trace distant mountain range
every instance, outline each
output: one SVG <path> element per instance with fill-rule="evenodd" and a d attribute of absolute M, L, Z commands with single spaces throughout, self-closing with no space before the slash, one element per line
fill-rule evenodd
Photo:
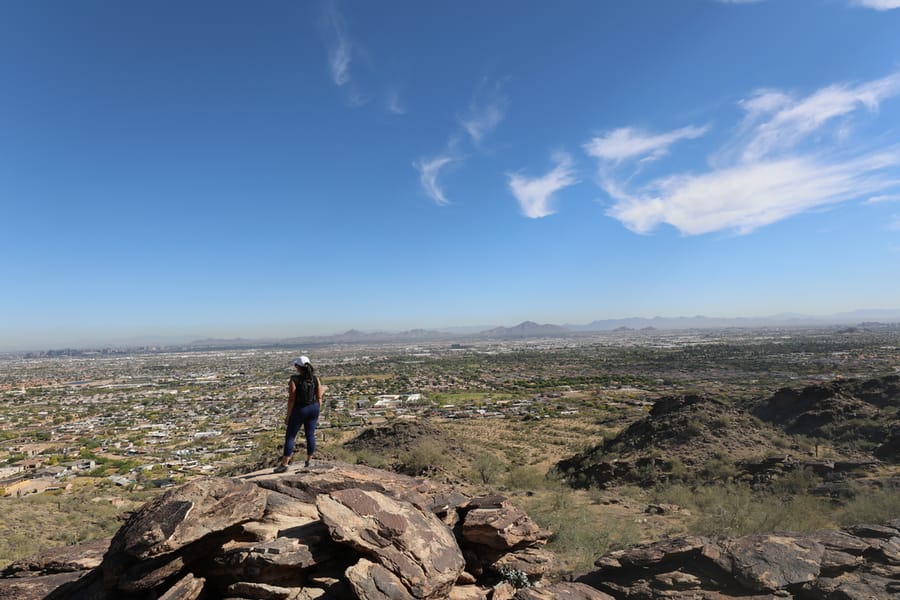
<path fill-rule="evenodd" d="M 900 322 L 900 309 L 868 309 L 823 316 L 813 316 L 791 313 L 760 317 L 718 318 L 701 316 L 685 317 L 664 317 L 597 320 L 585 325 L 566 324 L 564 327 L 573 331 L 609 331 L 622 328 L 633 329 L 643 329 L 650 328 L 670 330 L 685 329 L 749 328 L 756 327 L 785 326 L 791 327 L 833 325 L 854 325 L 866 322 L 896 323 Z"/>
<path fill-rule="evenodd" d="M 629 330 L 679 330 L 704 329 L 782 327 L 849 326 L 895 324 L 900 323 L 900 309 L 882 310 L 861 310 L 825 316 L 813 316 L 789 313 L 764 317 L 730 318 L 715 318 L 702 316 L 684 317 L 663 317 L 596 320 L 586 324 L 542 324 L 531 321 L 525 321 L 510 327 L 502 326 L 478 330 L 477 328 L 415 329 L 404 331 L 364 331 L 353 329 L 335 335 L 294 337 L 275 340 L 230 340 L 208 339 L 191 342 L 188 346 L 197 347 L 272 344 L 279 345 L 302 346 L 348 343 L 406 342 L 459 339 L 513 339 L 549 337 Z"/>
<path fill-rule="evenodd" d="M 435 329 L 415 329 L 404 331 L 365 331 L 354 329 L 333 335 L 301 336 L 281 338 L 216 338 L 194 339 L 187 337 L 138 337 L 106 344 L 94 343 L 71 344 L 65 347 L 70 349 L 105 348 L 119 351 L 142 348 L 167 349 L 172 348 L 193 349 L 271 347 L 312 347 L 338 344 L 395 343 L 453 340 L 523 339 L 527 338 L 558 337 L 617 331 L 683 330 L 704 329 L 781 327 L 866 326 L 900 325 L 900 309 L 868 309 L 823 316 L 816 316 L 788 313 L 763 317 L 717 318 L 707 316 L 635 318 L 596 320 L 586 324 L 542 324 L 531 321 L 525 321 L 513 326 L 456 327 Z"/>

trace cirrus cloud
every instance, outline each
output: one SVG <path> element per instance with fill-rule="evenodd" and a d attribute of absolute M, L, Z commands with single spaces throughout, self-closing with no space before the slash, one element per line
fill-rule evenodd
<path fill-rule="evenodd" d="M 662 134 L 649 134 L 629 127 L 617 129 L 600 136 L 594 138 L 585 145 L 585 150 L 589 155 L 602 160 L 617 162 L 629 159 L 638 158 L 642 160 L 655 160 L 668 153 L 669 147 L 682 139 L 692 139 L 702 136 L 708 131 L 708 127 L 689 126 L 674 131 Z"/>
<path fill-rule="evenodd" d="M 641 162 L 662 157 L 678 142 L 702 136 L 709 128 L 690 126 L 663 133 L 638 132 L 626 127 L 592 139 L 584 145 L 585 152 L 598 160 L 598 183 L 613 201 L 606 213 L 636 233 L 648 233 L 666 223 L 688 236 L 728 230 L 743 234 L 804 212 L 865 196 L 872 203 L 895 197 L 900 183 L 900 146 L 860 149 L 852 145 L 853 120 L 862 114 L 876 115 L 881 103 L 900 95 L 900 72 L 861 84 L 832 84 L 800 98 L 777 90 L 762 90 L 737 103 L 746 114 L 730 138 L 714 151 L 705 170 L 674 172 L 642 183 L 637 176 Z"/>
<path fill-rule="evenodd" d="M 450 203 L 438 181 L 438 178 L 443 168 L 456 160 L 456 158 L 450 155 L 441 155 L 430 158 L 423 158 L 414 162 L 413 165 L 419 172 L 420 184 L 427 195 L 438 205 L 446 205 Z"/>
<path fill-rule="evenodd" d="M 900 0 L 855 0 L 852 4 L 881 11 L 890 10 L 900 8 Z"/>
<path fill-rule="evenodd" d="M 553 202 L 555 193 L 564 188 L 578 183 L 573 167 L 571 157 L 564 153 L 557 153 L 553 158 L 556 165 L 551 171 L 541 177 L 529 178 L 517 173 L 507 173 L 509 188 L 518 202 L 522 213 L 529 218 L 541 218 L 554 213 Z"/>

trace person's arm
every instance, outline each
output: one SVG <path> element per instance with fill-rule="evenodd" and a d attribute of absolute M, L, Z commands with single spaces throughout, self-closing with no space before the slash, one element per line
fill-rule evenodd
<path fill-rule="evenodd" d="M 324 389 L 318 377 L 316 377 L 316 386 L 317 402 L 321 405 L 324 394 Z"/>
<path fill-rule="evenodd" d="M 287 407 L 287 413 L 285 419 L 285 423 L 287 424 L 293 411 L 296 399 L 296 386 L 295 382 L 292 377 L 289 383 L 289 395 Z"/>

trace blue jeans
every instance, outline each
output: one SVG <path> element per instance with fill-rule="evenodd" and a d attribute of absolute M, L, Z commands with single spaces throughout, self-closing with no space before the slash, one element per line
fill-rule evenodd
<path fill-rule="evenodd" d="M 310 456 L 315 452 L 315 432 L 320 412 L 320 406 L 317 402 L 306 406 L 295 406 L 288 421 L 283 452 L 283 457 L 289 457 L 294 453 L 295 439 L 302 424 L 306 441 L 307 455 Z"/>

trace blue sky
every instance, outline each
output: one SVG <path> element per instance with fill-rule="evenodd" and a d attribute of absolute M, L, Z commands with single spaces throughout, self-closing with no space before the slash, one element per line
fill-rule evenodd
<path fill-rule="evenodd" d="M 900 0 L 830 0 L 561 2 L 173 1 L 0 2 L 0 254 L 0 350 L 121 341 L 141 336 L 283 337 L 368 329 L 514 324 L 524 319 L 565 324 L 632 316 L 757 316 L 788 312 L 823 314 L 863 308 L 900 308 Z"/>

